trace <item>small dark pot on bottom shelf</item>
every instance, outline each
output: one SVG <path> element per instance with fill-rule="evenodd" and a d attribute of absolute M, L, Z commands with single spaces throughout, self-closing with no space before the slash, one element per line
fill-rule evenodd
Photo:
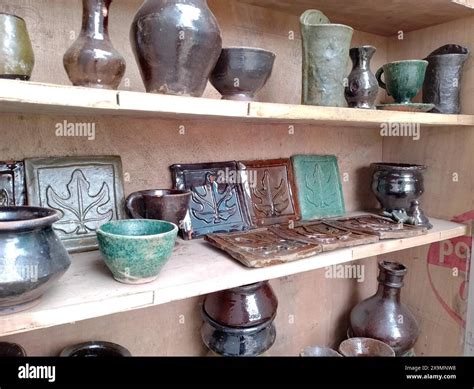
<path fill-rule="evenodd" d="M 239 328 L 223 326 L 213 321 L 203 310 L 202 314 L 205 321 L 201 330 L 201 334 L 204 344 L 213 352 L 219 355 L 226 356 L 258 356 L 263 354 L 271 348 L 275 341 L 276 337 L 276 330 L 272 320 L 253 327 Z"/>
<path fill-rule="evenodd" d="M 0 342 L 0 357 L 25 357 L 27 356 L 26 352 L 22 346 L 18 344 L 6 342 Z"/>
<path fill-rule="evenodd" d="M 109 342 L 97 341 L 91 341 L 67 347 L 60 354 L 61 357 L 130 357 L 131 355 L 130 351 L 123 347 L 117 344 Z"/>

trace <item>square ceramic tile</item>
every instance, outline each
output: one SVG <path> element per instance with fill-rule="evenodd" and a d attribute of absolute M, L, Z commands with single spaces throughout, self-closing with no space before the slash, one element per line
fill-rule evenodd
<path fill-rule="evenodd" d="M 24 164 L 21 160 L 20 162 L 0 162 L 0 206 L 20 206 L 26 204 L 25 179 Z"/>
<path fill-rule="evenodd" d="M 205 238 L 210 244 L 226 252 L 235 259 L 248 267 L 255 268 L 259 268 L 294 261 L 318 254 L 322 251 L 322 245 L 296 241 L 283 238 L 274 233 L 270 229 L 262 228 L 246 232 L 207 235 Z"/>
<path fill-rule="evenodd" d="M 253 225 L 258 226 L 271 225 L 279 223 L 287 223 L 291 220 L 297 220 L 299 217 L 299 209 L 296 197 L 296 191 L 294 182 L 292 165 L 290 159 L 278 159 L 274 160 L 266 160 L 248 161 L 240 162 L 241 176 L 244 178 L 245 196 L 250 213 Z"/>
<path fill-rule="evenodd" d="M 310 220 L 328 217 L 340 216 L 345 213 L 345 208 L 337 157 L 329 155 L 325 156 L 317 155 L 296 155 L 291 158 L 293 165 L 296 184 L 297 188 L 299 205 L 301 210 L 301 216 L 302 220 Z"/>
<path fill-rule="evenodd" d="M 236 161 L 230 162 L 207 163 L 197 164 L 175 165 L 170 167 L 176 189 L 183 190 L 188 189 L 192 191 L 192 196 L 187 216 L 181 228 L 185 239 L 198 238 L 210 233 L 220 232 L 243 231 L 250 228 L 250 217 L 244 198 L 240 175 Z"/>
<path fill-rule="evenodd" d="M 123 217 L 123 204 L 124 200 L 122 166 L 120 157 L 112 156 L 104 157 L 66 157 L 29 159 L 25 161 L 28 198 L 30 205 L 52 208 L 61 212 L 62 218 L 52 226 L 69 251 L 74 252 L 97 249 L 96 230 L 103 224 Z"/>

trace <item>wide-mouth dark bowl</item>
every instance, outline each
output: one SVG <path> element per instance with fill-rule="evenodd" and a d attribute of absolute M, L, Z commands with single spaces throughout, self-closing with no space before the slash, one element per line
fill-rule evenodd
<path fill-rule="evenodd" d="M 114 343 L 101 341 L 90 341 L 67 347 L 61 351 L 60 356 L 63 357 L 131 357 L 131 352 L 124 347 L 120 345 Z"/>
<path fill-rule="evenodd" d="M 395 352 L 390 346 L 383 342 L 375 339 L 369 338 L 365 338 L 358 337 L 345 340 L 341 343 L 339 347 L 339 351 L 343 356 L 348 357 L 395 357 Z"/>
<path fill-rule="evenodd" d="M 278 302 L 277 298 L 268 282 L 260 282 L 252 284 L 213 293 L 206 296 L 203 305 L 204 312 L 213 320 L 223 326 L 239 328 L 252 327 L 266 323 L 273 320 L 277 314 Z"/>
<path fill-rule="evenodd" d="M 19 231 L 37 229 L 51 227 L 54 222 L 58 221 L 61 217 L 60 212 L 52 209 L 39 207 L 25 206 L 8 206 L 4 207 L 0 207 L 0 233 L 6 231 Z"/>
<path fill-rule="evenodd" d="M 141 239 L 149 239 L 166 237 L 168 236 L 175 237 L 179 228 L 174 223 L 158 220 L 134 219 L 136 220 L 121 220 L 109 222 L 101 226 L 97 232 L 99 234 L 113 238 L 121 239 L 126 238 L 134 240 Z"/>
<path fill-rule="evenodd" d="M 413 164 L 403 163 L 391 163 L 380 162 L 376 163 L 372 163 L 371 166 L 376 169 L 381 170 L 403 171 L 423 171 L 427 169 L 428 168 L 424 165 Z"/>
<path fill-rule="evenodd" d="M 144 190 L 136 192 L 135 193 L 139 195 L 146 196 L 153 196 L 167 198 L 178 198 L 180 197 L 185 198 L 190 196 L 192 191 L 188 190 L 184 190 L 166 189 L 147 189 L 149 190 Z"/>
<path fill-rule="evenodd" d="M 241 47 L 229 47 L 223 49 L 215 67 L 210 77 L 211 84 L 222 94 L 224 98 L 233 99 L 252 99 L 257 92 L 265 85 L 271 75 L 276 56 L 273 52 L 259 48 Z"/>
<path fill-rule="evenodd" d="M 0 357 L 23 357 L 27 356 L 26 352 L 22 346 L 18 344 L 6 342 L 0 342 Z"/>

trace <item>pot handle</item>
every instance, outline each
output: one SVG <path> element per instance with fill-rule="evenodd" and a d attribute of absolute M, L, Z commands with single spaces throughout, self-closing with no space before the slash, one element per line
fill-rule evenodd
<path fill-rule="evenodd" d="M 382 67 L 378 69 L 376 73 L 376 78 L 380 87 L 386 90 L 388 95 L 390 96 L 390 94 L 387 89 L 386 84 L 382 81 L 381 77 L 384 72 L 384 71 L 383 67 Z"/>
<path fill-rule="evenodd" d="M 134 192 L 128 196 L 125 202 L 125 206 L 128 216 L 133 219 L 142 219 L 145 217 L 136 211 L 134 206 L 136 202 L 142 198 L 142 194 L 139 192 Z"/>

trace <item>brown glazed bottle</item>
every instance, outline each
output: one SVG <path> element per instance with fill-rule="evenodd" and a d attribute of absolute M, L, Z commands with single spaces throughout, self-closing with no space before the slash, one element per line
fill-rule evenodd
<path fill-rule="evenodd" d="M 203 93 L 210 75 L 221 53 L 222 43 L 219 26 L 216 19 L 209 8 L 206 0 L 146 0 L 138 12 L 131 27 L 130 38 L 132 46 L 142 77 L 147 92 L 200 97 Z"/>
<path fill-rule="evenodd" d="M 397 356 L 410 355 L 413 347 L 419 335 L 419 328 L 416 319 L 406 306 L 400 302 L 400 293 L 403 286 L 403 279 L 407 271 L 406 267 L 399 263 L 384 261 L 379 263 L 379 275 L 378 279 L 379 285 L 378 289 L 375 295 L 363 301 L 354 307 L 350 315 L 350 323 L 353 337 L 365 337 L 377 339 L 383 341 L 394 349 Z"/>
<path fill-rule="evenodd" d="M 113 46 L 110 39 L 108 31 L 108 27 L 109 7 L 113 0 L 83 0 L 83 10 L 82 29 L 78 38 L 65 54 L 63 60 L 65 69 L 73 85 L 80 86 L 107 89 L 117 89 L 122 79 L 126 69 L 126 64 L 124 59 L 120 54 Z"/>

